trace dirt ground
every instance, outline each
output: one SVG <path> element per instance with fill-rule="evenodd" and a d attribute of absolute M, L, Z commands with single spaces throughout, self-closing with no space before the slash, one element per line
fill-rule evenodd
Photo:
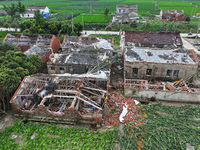
<path fill-rule="evenodd" d="M 4 131 L 6 127 L 8 127 L 12 125 L 13 124 L 19 120 L 14 116 L 12 112 L 11 111 L 6 114 L 1 115 L 0 118 L 0 132 Z"/>

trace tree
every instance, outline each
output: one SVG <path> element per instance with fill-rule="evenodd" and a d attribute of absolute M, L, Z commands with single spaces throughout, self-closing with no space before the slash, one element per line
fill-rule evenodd
<path fill-rule="evenodd" d="M 9 15 L 11 16 L 11 21 L 13 21 L 15 17 L 17 10 L 17 9 L 16 5 L 12 3 L 10 6 L 3 5 L 4 9 L 8 14 Z"/>
<path fill-rule="evenodd" d="M 21 15 L 22 13 L 22 17 L 23 15 L 24 17 L 25 7 L 20 1 L 21 0 L 18 0 L 17 9 L 17 10 Z"/>
<path fill-rule="evenodd" d="M 82 29 L 83 31 L 83 25 L 80 23 L 74 23 L 74 28 L 76 35 L 80 36 L 81 34 Z"/>
<path fill-rule="evenodd" d="M 14 93 L 19 85 L 23 77 L 29 74 L 33 74 L 39 71 L 40 70 L 42 70 L 43 64 L 43 63 L 39 55 L 32 55 L 29 57 L 27 57 L 24 53 L 20 51 L 8 50 L 3 50 L 5 51 L 1 51 L 0 56 L 0 111 L 5 112 L 8 110 L 9 106 L 9 102 Z"/>
<path fill-rule="evenodd" d="M 40 10 L 36 10 L 35 12 L 34 10 L 34 17 L 36 25 L 36 26 L 40 26 L 42 29 L 44 27 L 45 21 L 45 20 L 42 16 L 42 14 L 40 14 Z"/>
<path fill-rule="evenodd" d="M 137 28 L 137 24 L 135 20 L 131 22 L 130 26 L 133 28 Z"/>
<path fill-rule="evenodd" d="M 106 9 L 104 12 L 105 18 L 106 20 L 109 12 L 109 9 L 106 8 Z"/>
<path fill-rule="evenodd" d="M 186 19 L 186 21 L 190 22 L 190 20 L 191 20 L 189 16 L 187 16 Z"/>

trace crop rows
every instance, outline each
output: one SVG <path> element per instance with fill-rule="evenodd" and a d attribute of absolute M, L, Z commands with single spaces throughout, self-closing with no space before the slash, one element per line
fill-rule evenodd
<path fill-rule="evenodd" d="M 82 18 L 83 20 L 83 22 L 90 22 L 97 23 L 95 22 L 101 23 L 105 23 L 109 22 L 112 16 L 110 15 L 106 16 L 108 17 L 106 19 L 104 15 L 81 15 L 77 16 L 75 19 L 74 17 L 74 22 L 82 22 Z"/>
<path fill-rule="evenodd" d="M 40 149 L 74 149 L 79 150 L 77 149 L 85 150 L 85 149 L 89 150 L 96 149 L 102 150 L 106 149 L 110 149 L 114 146 L 113 145 L 116 140 L 116 130 L 104 132 L 94 131 L 90 131 L 89 129 L 85 128 L 64 128 L 53 125 L 38 124 L 30 123 L 24 124 L 23 122 L 19 122 L 14 124 L 3 132 L 0 133 L 0 142 L 1 140 L 0 148 L 1 150 L 14 149 L 16 150 L 21 149 L 27 149 L 31 150 Z"/>

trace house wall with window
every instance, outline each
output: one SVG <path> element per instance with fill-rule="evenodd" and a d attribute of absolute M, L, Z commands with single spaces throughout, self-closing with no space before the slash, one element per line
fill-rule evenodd
<path fill-rule="evenodd" d="M 125 75 L 126 79 L 142 79 L 153 80 L 172 81 L 179 80 L 179 79 L 188 77 L 193 75 L 196 74 L 196 73 L 198 66 L 194 64 L 183 64 L 165 63 L 161 63 L 143 62 L 131 62 L 125 61 Z"/>

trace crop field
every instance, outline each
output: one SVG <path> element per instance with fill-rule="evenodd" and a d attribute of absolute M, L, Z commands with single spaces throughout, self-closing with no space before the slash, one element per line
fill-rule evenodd
<path fill-rule="evenodd" d="M 103 132 L 97 131 L 90 131 L 89 129 L 85 128 L 66 128 L 58 127 L 54 125 L 50 125 L 30 123 L 24 124 L 24 123 L 20 121 L 7 128 L 4 132 L 0 132 L 0 142 L 1 140 L 0 149 L 3 150 L 17 150 L 21 149 L 32 150 L 41 149 L 39 150 L 50 149 L 64 149 L 85 150 L 89 150 L 96 149 L 101 150 L 108 149 L 112 149 L 113 145 L 116 140 L 116 134 L 117 134 L 116 130 Z"/>
<path fill-rule="evenodd" d="M 89 1 L 81 0 L 61 0 L 55 1 L 57 0 L 53 0 L 45 1 L 47 0 L 40 1 L 42 0 L 30 0 L 28 1 L 21 1 L 26 7 L 29 5 L 46 5 L 50 8 L 52 13 L 58 13 L 56 12 L 63 13 L 61 12 L 85 13 L 100 14 L 104 14 L 105 9 L 108 8 L 110 14 L 112 13 L 116 13 L 116 5 L 138 5 L 138 14 L 143 15 L 155 14 L 159 14 L 159 10 L 155 10 L 155 5 L 154 0 L 142 0 L 144 1 L 138 0 L 87 0 Z M 188 0 L 157 0 L 157 3 L 159 8 L 157 9 L 169 9 L 173 10 L 178 9 L 183 9 L 186 15 L 192 15 L 200 11 L 198 7 L 195 13 L 195 5 L 200 5 L 200 1 Z M 0 8 L 2 8 L 4 4 L 5 5 L 9 5 L 13 3 L 17 4 L 17 1 L 1 1 L 0 4 Z"/>
<path fill-rule="evenodd" d="M 200 145 L 200 111 L 199 106 L 190 106 L 188 105 L 179 107 L 165 106 L 160 103 L 153 105 L 144 105 L 142 110 L 140 112 L 140 116 L 143 117 L 135 126 L 126 126 L 125 131 L 125 135 L 119 138 L 123 150 L 124 149 L 132 149 L 159 150 L 163 149 L 164 150 L 186 150 L 186 143 L 188 143 L 196 148 L 197 150 Z"/>
<path fill-rule="evenodd" d="M 98 23 L 96 22 L 101 23 L 105 23 L 109 22 L 112 16 L 110 15 L 106 16 L 108 17 L 106 19 L 104 15 L 80 15 L 76 17 L 76 19 L 75 17 L 73 21 L 76 22 L 82 22 L 82 18 L 83 18 L 83 22 L 87 22 L 90 23 L 88 22 L 94 23 Z"/>

